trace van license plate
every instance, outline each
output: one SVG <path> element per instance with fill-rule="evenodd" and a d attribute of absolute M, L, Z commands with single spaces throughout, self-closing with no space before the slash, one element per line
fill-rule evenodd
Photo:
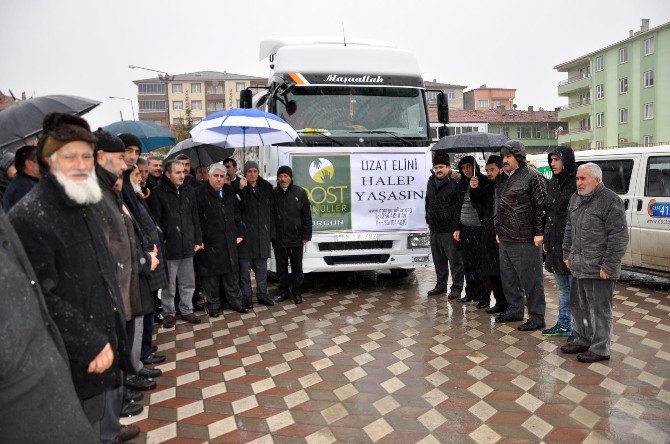
<path fill-rule="evenodd" d="M 346 234 L 337 234 L 337 242 L 361 241 L 373 241 L 378 239 L 378 233 L 348 233 Z"/>

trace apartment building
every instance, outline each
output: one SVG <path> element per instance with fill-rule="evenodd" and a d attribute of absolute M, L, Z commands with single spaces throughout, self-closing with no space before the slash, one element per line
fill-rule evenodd
<path fill-rule="evenodd" d="M 501 109 L 509 110 L 513 109 L 516 89 L 502 88 L 490 88 L 485 84 L 464 93 L 464 109 L 469 110 L 478 110 Z"/>
<path fill-rule="evenodd" d="M 468 86 L 450 84 L 437 82 L 435 78 L 433 81 L 424 81 L 424 87 L 428 90 L 434 90 L 432 91 L 426 91 L 426 96 L 429 108 L 437 108 L 437 97 L 438 93 L 435 89 L 443 92 L 447 95 L 449 110 L 460 110 L 464 109 L 463 102 L 463 90 Z"/>
<path fill-rule="evenodd" d="M 567 105 L 562 106 L 559 112 L 559 120 L 567 121 L 567 127 L 559 134 L 559 143 L 569 145 L 576 149 L 647 145 L 670 142 L 670 42 L 670 22 L 651 29 L 649 19 L 643 19 L 639 31 L 630 30 L 627 38 L 554 67 L 557 71 L 567 73 L 567 78 L 558 84 L 558 95 L 567 98 Z"/>
<path fill-rule="evenodd" d="M 187 108 L 191 110 L 191 115 L 194 125 L 198 123 L 206 116 L 217 111 L 239 107 L 239 92 L 250 87 L 263 87 L 267 85 L 267 79 L 259 77 L 215 71 L 202 71 L 196 72 L 138 80 L 134 81 L 138 88 L 139 120 L 145 120 L 152 121 L 164 127 L 175 125 L 181 125 L 186 117 Z"/>

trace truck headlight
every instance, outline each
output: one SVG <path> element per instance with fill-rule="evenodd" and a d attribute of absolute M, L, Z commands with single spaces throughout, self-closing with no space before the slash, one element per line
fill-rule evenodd
<path fill-rule="evenodd" d="M 412 234 L 408 235 L 408 248 L 412 249 L 413 248 L 426 248 L 430 246 L 430 243 L 428 235 L 424 233 L 419 233 L 417 234 Z"/>

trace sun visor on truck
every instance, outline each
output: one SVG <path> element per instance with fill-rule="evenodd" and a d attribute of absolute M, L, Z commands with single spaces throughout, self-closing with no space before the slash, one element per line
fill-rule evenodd
<path fill-rule="evenodd" d="M 298 86 L 331 85 L 352 86 L 390 86 L 413 87 L 423 88 L 424 85 L 422 77 L 409 76 L 369 74 L 323 73 L 324 74 L 304 73 L 306 74 L 292 72 L 287 74 L 285 77 L 293 82 Z"/>

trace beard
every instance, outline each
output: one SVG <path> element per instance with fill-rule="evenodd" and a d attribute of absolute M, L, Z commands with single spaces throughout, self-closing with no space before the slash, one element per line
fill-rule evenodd
<path fill-rule="evenodd" d="M 82 181 L 75 181 L 67 177 L 59 171 L 55 170 L 53 173 L 58 182 L 63 186 L 66 195 L 77 204 L 82 205 L 88 205 L 97 203 L 102 200 L 102 191 L 93 170 L 90 171 L 86 180 Z"/>
<path fill-rule="evenodd" d="M 143 195 L 142 191 L 141 186 L 140 184 L 132 184 L 133 191 L 137 194 L 142 195 Z"/>

